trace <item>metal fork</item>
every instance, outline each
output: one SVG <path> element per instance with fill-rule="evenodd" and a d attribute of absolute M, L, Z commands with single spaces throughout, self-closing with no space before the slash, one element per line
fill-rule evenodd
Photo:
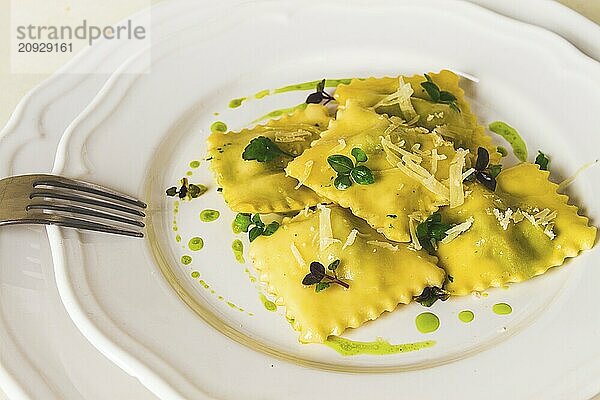
<path fill-rule="evenodd" d="M 132 197 L 101 186 L 81 181 L 53 175 L 38 174 L 14 176 L 0 180 L 0 225 L 25 224 L 49 224 L 72 228 L 136 237 L 143 237 L 142 229 L 145 225 L 143 221 L 146 204 Z"/>

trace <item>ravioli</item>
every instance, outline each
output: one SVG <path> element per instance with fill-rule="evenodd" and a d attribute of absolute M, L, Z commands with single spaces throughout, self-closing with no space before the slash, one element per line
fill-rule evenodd
<path fill-rule="evenodd" d="M 441 287 L 445 278 L 445 272 L 435 265 L 436 259 L 424 252 L 411 250 L 405 244 L 392 244 L 347 210 L 334 206 L 329 208 L 321 206 L 319 210 L 312 212 L 303 212 L 291 219 L 285 219 L 279 229 L 271 236 L 258 238 L 250 244 L 249 256 L 262 281 L 267 282 L 267 291 L 276 296 L 278 304 L 285 305 L 287 318 L 291 320 L 294 328 L 300 333 L 299 341 L 322 343 L 331 335 L 340 335 L 345 329 L 358 327 L 367 321 L 378 318 L 383 312 L 394 310 L 398 304 L 407 304 L 427 287 L 435 286 Z M 336 284 L 318 293 L 313 286 L 304 286 L 301 281 L 308 272 L 311 261 L 318 261 L 326 266 L 337 259 L 341 261 L 337 270 L 338 277 L 349 285 L 348 290 Z"/>
<path fill-rule="evenodd" d="M 290 159 L 283 157 L 270 162 L 245 161 L 242 157 L 242 153 L 251 140 L 259 136 L 264 136 L 274 141 L 283 151 L 296 155 L 301 154 L 327 127 L 331 119 L 325 106 L 311 104 L 303 109 L 251 129 L 245 129 L 239 132 L 213 133 L 208 137 L 208 153 L 211 158 L 211 167 L 215 174 L 225 200 L 231 209 L 236 212 L 253 213 L 285 212 L 302 209 L 325 200 L 307 187 L 298 187 L 298 181 L 285 175 L 284 169 Z"/>
<path fill-rule="evenodd" d="M 425 90 L 421 87 L 421 83 L 427 81 L 423 75 L 416 75 L 409 77 L 402 77 L 405 83 L 410 84 L 414 92 L 411 97 L 411 103 L 418 116 L 417 125 L 431 130 L 435 130 L 447 139 L 453 141 L 456 148 L 470 149 L 471 154 L 476 155 L 478 147 L 483 147 L 487 149 L 492 163 L 497 163 L 501 157 L 492 141 L 491 136 L 487 135 L 483 126 L 478 124 L 476 116 L 471 112 L 470 105 L 466 100 L 464 91 L 459 85 L 459 78 L 454 72 L 443 70 L 436 74 L 432 73 L 428 74 L 441 90 L 450 92 L 457 98 L 457 102 L 461 112 L 459 113 L 446 104 L 434 103 Z M 367 107 L 373 107 L 379 113 L 398 116 L 408 121 L 412 117 L 403 114 L 397 104 L 378 106 L 384 98 L 396 92 L 399 87 L 399 77 L 374 78 L 354 79 L 347 85 L 343 84 L 338 87 L 335 93 L 335 98 L 339 105 L 343 107 L 349 99 Z"/>
<path fill-rule="evenodd" d="M 463 295 L 512 282 L 520 282 L 544 273 L 551 267 L 562 265 L 566 258 L 578 256 L 579 252 L 593 247 L 596 235 L 596 228 L 588 225 L 588 218 L 578 215 L 578 207 L 568 204 L 568 196 L 556 193 L 558 186 L 548 180 L 549 172 L 540 170 L 536 164 L 523 163 L 502 171 L 497 178 L 497 188 L 494 194 L 476 183 L 471 186 L 472 192 L 463 205 L 454 209 L 445 208 L 441 212 L 444 222 L 458 224 L 473 216 L 474 221 L 470 229 L 446 244 L 440 243 L 437 252 L 440 264 L 451 278 L 446 287 L 452 295 Z"/>
<path fill-rule="evenodd" d="M 398 119 L 380 115 L 349 100 L 344 110 L 338 110 L 337 117 L 317 141 L 300 156 L 288 164 L 286 172 L 322 196 L 344 207 L 351 209 L 353 213 L 366 221 L 389 239 L 400 242 L 410 242 L 410 218 L 424 219 L 441 205 L 449 204 L 449 188 L 440 182 L 448 178 L 449 166 L 457 155 L 451 143 L 444 141 L 440 136 L 401 123 Z M 375 183 L 367 185 L 355 184 L 345 190 L 338 190 L 333 183 L 337 174 L 326 161 L 329 155 L 339 154 L 351 157 L 351 150 L 357 146 L 369 157 L 365 165 L 373 171 Z M 420 176 L 430 176 L 431 186 L 423 185 L 425 178 Z"/>

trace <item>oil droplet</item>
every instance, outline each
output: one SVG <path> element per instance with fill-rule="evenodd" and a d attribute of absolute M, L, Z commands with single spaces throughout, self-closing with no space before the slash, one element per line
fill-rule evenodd
<path fill-rule="evenodd" d="M 236 259 L 239 263 L 245 263 L 245 260 L 243 256 L 243 244 L 240 239 L 235 239 L 237 240 L 234 240 L 231 247 L 232 247 L 233 252 Z"/>
<path fill-rule="evenodd" d="M 505 303 L 498 303 L 493 305 L 493 309 L 492 307 L 494 313 L 500 315 L 507 315 L 511 313 L 513 308 L 509 305 Z"/>
<path fill-rule="evenodd" d="M 183 255 L 181 258 L 181 263 L 185 265 L 189 265 L 192 261 L 192 257 L 188 255 Z"/>
<path fill-rule="evenodd" d="M 206 209 L 200 212 L 200 219 L 204 222 L 210 222 L 214 221 L 219 218 L 220 214 L 220 212 L 216 210 L 208 209 Z"/>
<path fill-rule="evenodd" d="M 229 103 L 229 108 L 237 108 L 241 106 L 243 102 L 247 99 L 246 97 L 242 97 L 240 98 L 232 99 Z"/>
<path fill-rule="evenodd" d="M 197 168 L 200 166 L 200 161 L 194 160 L 189 163 L 190 168 L 196 169 Z"/>
<path fill-rule="evenodd" d="M 435 331 L 439 328 L 440 324 L 439 318 L 435 315 L 429 312 L 425 312 L 420 314 L 416 317 L 415 323 L 418 330 L 422 333 L 430 333 Z"/>
<path fill-rule="evenodd" d="M 354 341 L 340 337 L 335 336 L 331 336 L 323 343 L 333 349 L 342 355 L 347 356 L 352 356 L 361 354 L 378 355 L 385 355 L 415 351 L 434 346 L 437 343 L 434 341 L 426 341 L 413 343 L 399 344 L 394 345 L 382 339 L 378 339 L 372 342 L 364 342 Z"/>
<path fill-rule="evenodd" d="M 191 273 L 191 277 L 195 279 L 199 278 L 200 277 L 200 273 L 198 271 L 194 271 Z"/>
<path fill-rule="evenodd" d="M 520 136 L 516 129 L 505 123 L 500 121 L 494 121 L 489 126 L 489 130 L 503 137 L 512 147 L 514 155 L 521 161 L 526 161 L 527 159 L 528 153 L 526 145 L 524 141 Z"/>
<path fill-rule="evenodd" d="M 468 310 L 462 310 L 458 315 L 459 320 L 465 323 L 470 323 L 474 318 L 474 314 L 472 311 Z"/>
<path fill-rule="evenodd" d="M 257 99 L 261 99 L 270 94 L 270 90 L 266 89 L 264 90 L 262 90 L 256 93 L 254 96 Z"/>
<path fill-rule="evenodd" d="M 199 237 L 193 237 L 188 243 L 188 248 L 192 251 L 198 251 L 202 249 L 204 245 L 203 239 Z"/>
<path fill-rule="evenodd" d="M 277 310 L 277 307 L 275 303 L 269 300 L 268 299 L 265 295 L 261 293 L 259 296 L 260 299 L 263 304 L 264 307 L 269 311 L 273 312 Z"/>
<path fill-rule="evenodd" d="M 175 238 L 176 242 L 179 242 L 177 243 L 181 242 L 181 238 L 182 239 L 180 235 L 178 233 Z"/>
<path fill-rule="evenodd" d="M 213 123 L 210 128 L 212 133 L 216 133 L 218 132 L 223 133 L 227 131 L 227 125 L 223 122 L 221 121 L 217 121 Z"/>

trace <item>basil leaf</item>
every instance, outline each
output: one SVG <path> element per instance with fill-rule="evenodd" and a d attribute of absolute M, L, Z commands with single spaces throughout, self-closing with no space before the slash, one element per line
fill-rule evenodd
<path fill-rule="evenodd" d="M 422 82 L 421 84 L 422 88 L 426 91 L 432 100 L 432 101 L 436 103 L 440 101 L 440 92 L 438 86 L 429 80 L 426 82 Z"/>
<path fill-rule="evenodd" d="M 249 233 L 249 241 L 252 242 L 257 238 L 263 234 L 264 230 L 264 228 L 259 226 L 256 226 L 252 228 Z"/>
<path fill-rule="evenodd" d="M 338 259 L 329 264 L 328 269 L 328 270 L 335 271 L 338 267 L 340 263 L 340 260 Z"/>
<path fill-rule="evenodd" d="M 457 99 L 452 93 L 445 91 L 440 91 L 439 94 L 440 94 L 439 101 L 442 102 L 446 102 L 448 103 L 457 101 Z"/>
<path fill-rule="evenodd" d="M 261 219 L 260 214 L 254 214 L 251 219 L 251 222 L 256 225 L 264 228 L 265 224 L 263 223 Z"/>
<path fill-rule="evenodd" d="M 278 222 L 274 221 L 267 225 L 262 234 L 264 236 L 270 236 L 275 233 L 278 229 L 280 225 Z"/>
<path fill-rule="evenodd" d="M 548 165 L 549 167 L 550 160 L 545 154 L 538 150 L 538 155 L 536 156 L 535 163 L 536 164 L 540 166 L 540 170 L 548 170 Z"/>
<path fill-rule="evenodd" d="M 340 174 L 344 175 L 348 175 L 354 166 L 353 161 L 349 157 L 342 155 L 330 155 L 327 159 L 327 161 L 334 170 Z"/>
<path fill-rule="evenodd" d="M 238 213 L 232 223 L 232 228 L 234 232 L 236 234 L 244 232 L 248 232 L 249 227 L 251 224 L 251 218 L 250 214 Z"/>
<path fill-rule="evenodd" d="M 168 196 L 172 197 L 175 196 L 177 193 L 177 187 L 171 187 L 166 190 L 167 197 Z"/>
<path fill-rule="evenodd" d="M 367 157 L 363 150 L 357 147 L 354 147 L 351 152 L 352 156 L 356 159 L 357 162 L 366 162 L 368 158 Z"/>
<path fill-rule="evenodd" d="M 348 175 L 339 175 L 335 178 L 334 182 L 334 186 L 339 190 L 345 190 L 352 186 L 352 181 Z"/>
<path fill-rule="evenodd" d="M 357 166 L 351 170 L 350 174 L 353 180 L 357 183 L 363 185 L 373 184 L 375 181 L 372 171 L 368 167 L 364 166 Z"/>

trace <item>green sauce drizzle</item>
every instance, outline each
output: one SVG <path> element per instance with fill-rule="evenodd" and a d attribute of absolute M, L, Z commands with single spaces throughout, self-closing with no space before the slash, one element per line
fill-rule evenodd
<path fill-rule="evenodd" d="M 194 271 L 191 273 L 191 277 L 195 279 L 199 278 L 200 277 L 200 273 L 198 271 Z"/>
<path fill-rule="evenodd" d="M 270 112 L 258 118 L 251 122 L 254 123 L 259 122 L 267 119 L 271 119 L 279 117 L 283 115 L 290 114 L 296 111 L 297 110 L 303 110 L 307 107 L 307 103 L 302 103 L 295 106 L 287 108 L 278 109 Z"/>
<path fill-rule="evenodd" d="M 246 97 L 242 97 L 240 98 L 232 99 L 229 103 L 229 108 L 236 108 L 240 107 L 245 100 L 247 100 L 247 98 Z"/>
<path fill-rule="evenodd" d="M 234 240 L 231 247 L 233 251 L 234 255 L 236 259 L 239 263 L 245 263 L 245 260 L 243 256 L 243 244 L 240 239 L 235 239 L 237 240 Z"/>
<path fill-rule="evenodd" d="M 420 314 L 416 317 L 415 323 L 418 330 L 422 333 L 430 333 L 435 331 L 439 328 L 440 324 L 439 318 L 435 315 L 429 312 L 425 312 Z"/>
<path fill-rule="evenodd" d="M 459 320 L 465 323 L 470 323 L 474 318 L 474 314 L 472 311 L 468 310 L 462 310 L 458 315 Z"/>
<path fill-rule="evenodd" d="M 181 263 L 185 265 L 189 265 L 192 261 L 192 257 L 188 255 L 183 255 L 181 258 Z"/>
<path fill-rule="evenodd" d="M 260 299 L 263 304 L 264 308 L 268 310 L 269 311 L 274 312 L 278 309 L 277 308 L 276 304 L 269 300 L 267 298 L 264 294 L 261 293 L 259 296 Z"/>
<path fill-rule="evenodd" d="M 492 309 L 495 314 L 502 315 L 507 315 L 511 313 L 512 313 L 512 307 L 509 305 L 505 303 L 496 303 L 498 304 L 494 304 Z"/>
<path fill-rule="evenodd" d="M 296 84 L 290 85 L 278 88 L 273 91 L 274 94 L 288 92 L 290 91 L 309 90 L 315 89 L 317 85 L 321 80 L 317 80 L 313 81 Z M 344 78 L 342 79 L 327 79 L 325 83 L 325 87 L 336 87 L 340 84 L 349 84 L 352 79 L 348 78 Z"/>
<path fill-rule="evenodd" d="M 190 168 L 196 169 L 197 168 L 200 166 L 200 161 L 194 160 L 189 163 Z"/>
<path fill-rule="evenodd" d="M 193 174 L 194 173 L 190 170 L 189 169 L 186 173 L 187 176 L 192 176 Z"/>
<path fill-rule="evenodd" d="M 181 242 L 181 238 L 182 239 L 180 235 L 178 233 L 175 237 L 176 242 L 179 242 L 177 243 Z"/>
<path fill-rule="evenodd" d="M 188 248 L 192 251 L 198 251 L 202 249 L 204 245 L 204 242 L 202 238 L 198 237 L 193 237 L 188 243 Z"/>
<path fill-rule="evenodd" d="M 517 130 L 505 123 L 500 121 L 495 121 L 497 122 L 492 122 L 489 126 L 489 130 L 501 136 L 512 146 L 513 152 L 518 159 L 523 162 L 527 160 L 528 153 L 527 148 L 525 143 L 517 131 Z"/>
<path fill-rule="evenodd" d="M 220 214 L 220 212 L 216 210 L 208 209 L 206 209 L 200 212 L 200 220 L 204 222 L 210 222 L 214 221 L 219 218 Z"/>
<path fill-rule="evenodd" d="M 361 354 L 378 355 L 385 355 L 415 351 L 434 346 L 437 343 L 434 341 L 427 341 L 412 343 L 394 345 L 382 339 L 378 339 L 372 342 L 364 342 L 354 341 L 340 337 L 334 336 L 330 336 L 325 342 L 324 344 L 333 349 L 342 355 L 347 356 L 352 356 Z"/>
<path fill-rule="evenodd" d="M 261 99 L 265 97 L 270 94 L 270 90 L 266 89 L 264 90 L 262 90 L 256 93 L 254 96 L 257 99 Z"/>
<path fill-rule="evenodd" d="M 223 133 L 227 131 L 227 125 L 223 122 L 221 121 L 217 121 L 213 123 L 210 128 L 212 133 L 216 133 L 218 132 Z"/>

